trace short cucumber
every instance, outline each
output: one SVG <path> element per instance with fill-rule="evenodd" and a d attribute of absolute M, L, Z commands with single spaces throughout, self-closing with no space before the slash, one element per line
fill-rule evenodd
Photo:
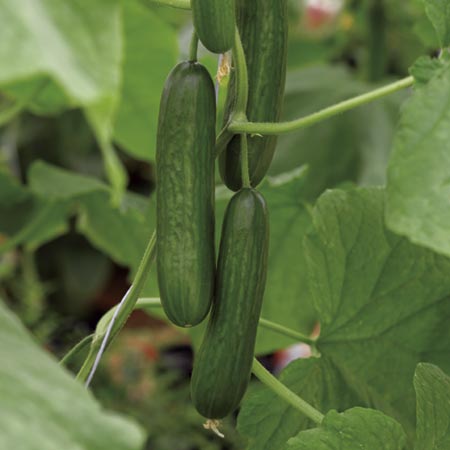
<path fill-rule="evenodd" d="M 157 271 L 161 302 L 168 317 L 174 324 L 185 327 L 193 326 L 201 322 L 209 311 L 213 296 L 215 264 L 214 225 L 214 159 L 216 106 L 213 82 L 207 70 L 198 62 L 182 62 L 173 69 L 167 79 L 161 99 L 157 138 L 157 184 L 156 188 L 157 208 Z"/>
<path fill-rule="evenodd" d="M 191 0 L 191 5 L 193 16 L 194 26 L 200 40 L 205 47 L 212 52 L 217 53 L 224 53 L 230 50 L 234 43 L 235 29 L 236 24 L 235 19 L 235 0 Z"/>
<path fill-rule="evenodd" d="M 223 223 L 216 280 L 215 297 L 211 315 L 203 341 L 195 360 L 191 383 L 191 394 L 195 406 L 202 415 L 211 419 L 221 419 L 237 408 L 246 390 L 250 377 L 258 322 L 260 314 L 266 278 L 269 237 L 269 227 L 268 214 L 264 198 L 253 189 L 243 189 L 232 198 L 227 208 Z"/>
<path fill-rule="evenodd" d="M 237 0 L 236 6 L 237 16 L 237 24 L 241 37 L 247 62 L 249 81 L 249 98 L 246 112 L 248 120 L 255 122 L 274 122 L 279 121 L 284 91 L 286 72 L 288 28 L 287 9 L 287 0 Z M 257 186 L 265 176 L 271 163 L 275 149 L 277 140 L 277 136 L 249 136 L 248 143 L 250 180 L 253 187 Z M 240 137 L 235 135 L 219 158 L 220 174 L 225 184 L 231 189 L 235 191 L 239 190 L 242 186 L 240 163 Z M 229 114 L 233 107 L 235 99 L 234 77 L 232 72 L 225 111 L 225 123 L 229 118 Z"/>

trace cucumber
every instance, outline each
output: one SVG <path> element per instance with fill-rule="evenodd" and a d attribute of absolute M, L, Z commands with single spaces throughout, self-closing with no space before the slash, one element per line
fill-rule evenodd
<path fill-rule="evenodd" d="M 237 14 L 237 23 L 245 53 L 247 63 L 249 79 L 249 96 L 246 114 L 249 121 L 258 122 L 275 122 L 279 121 L 284 92 L 286 73 L 288 26 L 287 11 L 287 0 L 237 0 L 236 8 Z M 265 176 L 271 163 L 275 149 L 277 140 L 277 136 L 249 136 L 248 143 L 250 180 L 253 187 L 257 186 Z M 241 161 L 239 136 L 234 136 L 219 158 L 219 171 L 224 182 L 231 190 L 238 191 L 242 186 L 240 163 Z M 226 124 L 235 101 L 234 77 L 232 72 L 226 103 L 224 122 Z"/>
<path fill-rule="evenodd" d="M 236 21 L 235 20 L 235 0 L 191 0 L 191 5 L 193 16 L 194 27 L 200 40 L 205 47 L 212 52 L 217 53 L 224 53 L 232 48 L 234 41 Z"/>
<path fill-rule="evenodd" d="M 157 208 L 157 271 L 161 302 L 168 317 L 174 324 L 184 327 L 194 326 L 202 321 L 209 311 L 213 297 L 215 269 L 214 220 L 214 160 L 216 107 L 213 81 L 205 67 L 196 62 L 182 62 L 176 66 L 168 76 L 161 99 L 157 137 L 157 184 L 156 188 Z"/>
<path fill-rule="evenodd" d="M 269 236 L 269 227 L 268 214 L 264 198 L 256 190 L 246 188 L 234 195 L 227 208 L 223 223 L 216 280 L 215 298 L 208 326 L 201 346 L 195 360 L 191 382 L 191 394 L 194 405 L 203 416 L 210 419 L 220 419 L 232 412 L 239 404 L 246 390 L 250 377 L 256 336 L 266 279 Z"/>

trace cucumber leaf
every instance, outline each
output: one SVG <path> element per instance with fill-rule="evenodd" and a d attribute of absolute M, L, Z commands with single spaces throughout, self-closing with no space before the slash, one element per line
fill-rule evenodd
<path fill-rule="evenodd" d="M 56 2 L 49 0 L 19 0 L 13 3 L 8 0 L 0 0 L 0 41 L 9 43 L 0 47 L 0 87 L 13 88 L 14 95 L 23 99 L 45 98 L 45 102 L 50 102 L 49 111 L 54 111 L 55 106 L 81 106 L 93 104 L 106 97 L 115 96 L 120 82 L 120 63 L 122 35 L 120 31 L 120 11 L 119 2 L 115 0 L 74 0 L 70 2 Z"/>
<path fill-rule="evenodd" d="M 94 450 L 141 450 L 144 443 L 144 433 L 136 424 L 117 415 L 104 411 L 82 384 L 78 382 L 46 352 L 38 347 L 14 315 L 0 301 L 0 356 L 3 362 L 0 368 L 0 393 L 2 404 L 0 411 L 0 448 L 19 448 L 29 450 Z"/>
<path fill-rule="evenodd" d="M 406 437 L 400 424 L 393 419 L 375 410 L 360 408 L 356 407 L 340 413 L 333 410 L 327 413 L 322 422 L 320 427 L 301 432 L 295 437 L 289 440 L 286 450 L 339 450 L 343 449 L 350 450 L 401 450 L 405 448 Z"/>
<path fill-rule="evenodd" d="M 415 450 L 444 450 L 450 448 L 450 378 L 439 368 L 431 364 L 422 363 L 417 366 L 414 378 L 414 386 L 416 391 L 417 401 L 417 439 Z"/>
<path fill-rule="evenodd" d="M 137 2 L 127 1 L 123 5 L 123 12 L 125 47 L 124 49 L 125 57 L 123 64 L 123 80 L 117 114 L 114 124 L 114 137 L 117 143 L 132 156 L 144 160 L 153 160 L 155 156 L 156 132 L 160 99 L 165 79 L 176 62 L 177 54 L 176 31 L 146 7 Z"/>
<path fill-rule="evenodd" d="M 450 256 L 450 235 L 448 226 L 450 222 L 450 129 L 448 125 L 450 121 L 450 64 L 438 70 L 426 85 L 416 90 L 402 110 L 402 115 L 394 143 L 388 171 L 386 220 L 389 228 L 395 232 L 406 236 L 413 242 L 428 247 L 439 253 Z"/>
<path fill-rule="evenodd" d="M 424 0 L 426 13 L 434 28 L 437 34 L 441 47 L 448 47 L 450 44 L 450 0 Z"/>
<path fill-rule="evenodd" d="M 400 422 L 411 440 L 414 434 L 414 422 L 415 397 L 411 381 L 417 364 L 422 360 L 438 364 L 445 370 L 450 370 L 450 364 L 446 356 L 450 350 L 450 330 L 447 323 L 450 312 L 450 260 L 388 231 L 384 224 L 384 191 L 380 189 L 330 190 L 320 198 L 314 210 L 313 229 L 305 241 L 309 286 L 321 326 L 318 349 L 322 357 L 294 361 L 281 375 L 282 381 L 323 413 L 331 409 L 344 410 L 356 406 L 363 406 L 379 410 Z M 311 425 L 286 403 L 264 387 L 247 397 L 239 416 L 239 429 L 250 441 L 252 450 L 282 450 L 288 439 Z M 262 404 L 270 404 L 271 408 L 262 408 Z"/>

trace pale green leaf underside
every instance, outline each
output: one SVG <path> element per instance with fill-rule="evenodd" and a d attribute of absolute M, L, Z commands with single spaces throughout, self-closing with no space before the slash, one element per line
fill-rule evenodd
<path fill-rule="evenodd" d="M 450 0 L 424 0 L 426 12 L 436 31 L 441 47 L 446 47 L 450 45 Z"/>
<path fill-rule="evenodd" d="M 437 70 L 435 75 L 426 85 L 416 91 L 412 97 L 404 106 L 400 123 L 395 139 L 388 171 L 387 198 L 387 224 L 393 231 L 406 236 L 414 242 L 428 247 L 442 254 L 450 255 L 450 126 L 450 66 Z"/>
<path fill-rule="evenodd" d="M 123 80 L 120 97 L 121 97 L 114 126 L 114 138 L 123 148 L 133 156 L 145 160 L 153 160 L 155 156 L 156 140 L 156 132 L 160 99 L 165 79 L 176 62 L 177 53 L 176 34 L 175 30 L 147 8 L 137 2 L 125 2 L 123 6 L 125 56 L 123 66 Z"/>
<path fill-rule="evenodd" d="M 36 345 L 16 318 L 0 302 L 0 357 L 2 361 L 0 369 L 0 448 L 20 450 L 141 450 L 144 442 L 144 436 L 141 430 L 131 422 L 106 412 L 95 401 L 89 392 L 45 352 Z"/>
<path fill-rule="evenodd" d="M 73 0 L 69 2 L 57 2 L 50 0 L 0 0 L 0 41 L 4 43 L 0 48 L 0 85 L 9 85 L 26 80 L 48 78 L 62 91 L 70 101 L 80 105 L 93 103 L 116 92 L 119 82 L 119 67 L 121 52 L 121 40 L 119 6 L 118 1 L 104 0 Z"/>

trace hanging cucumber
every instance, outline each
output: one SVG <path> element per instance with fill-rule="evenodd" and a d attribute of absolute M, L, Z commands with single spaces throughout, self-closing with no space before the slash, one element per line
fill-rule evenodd
<path fill-rule="evenodd" d="M 195 406 L 202 415 L 210 419 L 219 419 L 231 413 L 238 405 L 245 392 L 250 378 L 257 328 L 262 302 L 266 279 L 269 232 L 268 214 L 264 198 L 256 190 L 246 188 L 234 195 L 227 208 L 223 223 L 216 280 L 215 298 L 209 323 L 200 349 L 195 361 L 191 382 L 191 394 Z"/>
<path fill-rule="evenodd" d="M 235 0 L 191 0 L 191 4 L 194 26 L 200 40 L 205 47 L 212 52 L 217 53 L 224 53 L 231 49 L 234 42 L 235 28 Z"/>
<path fill-rule="evenodd" d="M 209 311 L 213 295 L 215 264 L 214 231 L 214 159 L 216 107 L 213 82 L 207 70 L 197 62 L 182 62 L 173 69 L 166 82 L 162 96 L 160 108 L 157 138 L 157 270 L 161 301 L 168 318 L 176 325 L 186 327 L 193 326 L 201 322 Z"/>
<path fill-rule="evenodd" d="M 249 121 L 258 122 L 275 122 L 279 121 L 284 91 L 286 72 L 288 27 L 287 12 L 287 0 L 237 0 L 236 7 L 237 23 L 245 53 L 248 71 L 249 83 L 249 95 L 246 114 Z M 253 187 L 257 186 L 265 176 L 272 160 L 277 140 L 277 136 L 249 136 L 248 146 L 250 180 Z M 230 189 L 237 191 L 242 187 L 240 163 L 241 161 L 239 136 L 234 136 L 219 158 L 220 173 L 224 182 Z M 225 124 L 228 119 L 235 102 L 234 76 L 232 75 L 230 82 L 225 110 Z"/>

